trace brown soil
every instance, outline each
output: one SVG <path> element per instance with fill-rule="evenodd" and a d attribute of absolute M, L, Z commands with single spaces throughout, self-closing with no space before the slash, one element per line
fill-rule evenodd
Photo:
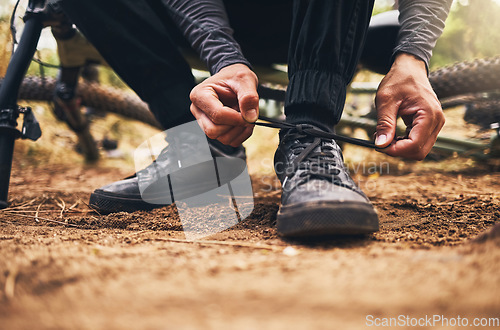
<path fill-rule="evenodd" d="M 255 208 L 250 217 L 234 227 L 199 241 L 186 241 L 174 206 L 148 212 L 120 213 L 103 216 L 93 212 L 86 205 L 90 190 L 128 174 L 124 170 L 62 165 L 40 168 L 13 166 L 10 208 L 0 212 L 0 329 L 129 328 L 302 329 L 306 328 L 357 329 L 365 327 L 368 315 L 381 318 L 404 316 L 412 318 L 437 315 L 450 318 L 500 317 L 500 173 L 486 170 L 455 172 L 416 170 L 404 175 L 358 176 L 361 185 L 369 195 L 380 216 L 381 229 L 378 233 L 365 237 L 343 238 L 334 237 L 305 242 L 284 240 L 276 235 L 275 218 L 279 203 L 279 192 L 274 177 L 253 174 Z"/>

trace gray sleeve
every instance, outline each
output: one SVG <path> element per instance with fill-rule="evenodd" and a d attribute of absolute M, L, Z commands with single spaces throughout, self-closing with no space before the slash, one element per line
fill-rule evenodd
<path fill-rule="evenodd" d="M 445 21 L 447 17 L 453 0 L 399 0 L 399 12 L 400 10 L 399 21 L 401 26 L 398 38 L 397 46 L 394 51 L 394 55 L 400 52 L 410 53 L 423 60 L 428 68 L 433 49 L 445 26 Z"/>
<path fill-rule="evenodd" d="M 175 24 L 177 25 L 189 42 L 194 50 L 199 54 L 200 58 L 207 66 L 212 74 L 217 73 L 222 68 L 231 64 L 242 63 L 250 66 L 250 64 L 243 55 L 240 47 L 233 37 L 233 31 L 230 27 L 228 18 L 222 0 L 162 0 L 166 7 Z"/>

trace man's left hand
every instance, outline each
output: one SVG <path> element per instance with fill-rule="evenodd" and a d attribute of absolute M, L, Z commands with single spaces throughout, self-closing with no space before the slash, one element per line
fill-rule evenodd
<path fill-rule="evenodd" d="M 425 62 L 409 54 L 402 53 L 398 54 L 390 71 L 382 81 L 377 92 L 375 101 L 377 110 L 376 145 L 381 148 L 388 147 L 380 150 L 388 155 L 421 160 L 430 152 L 445 121 L 441 105 L 428 80 Z M 407 133 L 405 137 L 396 137 L 396 120 L 400 115 L 407 127 Z"/>

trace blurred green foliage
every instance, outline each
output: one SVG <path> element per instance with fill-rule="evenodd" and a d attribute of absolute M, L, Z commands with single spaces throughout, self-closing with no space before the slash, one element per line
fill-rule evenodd
<path fill-rule="evenodd" d="M 435 48 L 433 57 L 431 61 L 431 67 L 439 67 L 453 62 L 497 55 L 500 55 L 500 1 L 496 0 L 462 0 L 455 1 L 447 21 L 445 29 Z"/>
<path fill-rule="evenodd" d="M 391 10 L 396 9 L 395 6 L 395 0 L 375 0 L 375 2 L 372 15 L 374 15 Z"/>
<path fill-rule="evenodd" d="M 0 76 L 4 75 L 7 68 L 7 65 L 10 58 L 10 49 L 8 41 L 9 41 L 10 33 L 8 23 L 8 16 L 0 16 L 0 43 L 3 44 L 3 47 L 0 47 Z"/>
<path fill-rule="evenodd" d="M 434 68 L 456 62 L 476 58 L 500 55 L 500 0 L 455 0 L 452 7 L 450 14 L 447 20 L 445 29 L 434 50 L 434 54 L 431 61 L 431 67 Z M 389 10 L 393 9 L 395 0 L 376 0 L 373 15 Z"/>

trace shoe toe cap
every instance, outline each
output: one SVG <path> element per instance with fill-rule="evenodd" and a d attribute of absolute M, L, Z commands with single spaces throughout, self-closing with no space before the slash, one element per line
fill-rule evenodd
<path fill-rule="evenodd" d="M 329 182 L 325 180 L 312 180 L 307 183 L 292 187 L 288 194 L 286 192 L 283 196 L 287 196 L 287 200 L 282 202 L 285 204 L 294 204 L 317 201 L 346 202 L 354 202 L 369 203 L 368 199 L 361 193 L 346 187 Z M 284 189 L 287 189 L 286 185 Z"/>
<path fill-rule="evenodd" d="M 116 193 L 128 195 L 140 195 L 139 189 L 136 176 L 133 178 L 125 179 L 120 181 L 114 182 L 104 186 L 96 190 L 96 192 L 108 193 L 116 194 Z"/>

